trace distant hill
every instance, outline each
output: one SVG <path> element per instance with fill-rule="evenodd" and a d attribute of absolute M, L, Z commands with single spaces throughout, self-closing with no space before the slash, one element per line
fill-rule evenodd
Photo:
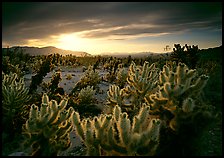
<path fill-rule="evenodd" d="M 91 55 L 85 52 L 77 51 L 73 51 L 60 49 L 52 46 L 45 47 L 39 48 L 40 47 L 35 47 L 19 46 L 15 46 L 13 47 L 8 48 L 10 49 L 21 48 L 24 52 L 25 53 L 35 56 L 38 55 L 47 55 L 57 53 L 61 55 L 67 55 L 71 54 L 76 56 L 78 57 L 91 56 Z M 4 50 L 5 49 L 7 48 L 3 48 L 3 52 Z"/>
<path fill-rule="evenodd" d="M 200 54 L 200 58 L 203 60 L 211 60 L 222 61 L 222 44 L 221 46 L 212 48 L 205 49 L 201 49 L 199 52 Z"/>

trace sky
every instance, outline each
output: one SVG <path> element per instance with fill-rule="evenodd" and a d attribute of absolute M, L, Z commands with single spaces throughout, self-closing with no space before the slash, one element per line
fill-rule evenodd
<path fill-rule="evenodd" d="M 222 2 L 2 2 L 2 47 L 21 46 L 33 46 L 38 47 L 53 46 L 67 50 L 84 51 L 93 55 L 102 53 L 113 52 L 153 52 L 158 53 L 167 52 L 163 49 L 168 45 L 171 49 L 178 43 L 182 45 L 186 44 L 191 45 L 198 45 L 199 49 L 203 49 L 220 46 L 222 45 Z"/>

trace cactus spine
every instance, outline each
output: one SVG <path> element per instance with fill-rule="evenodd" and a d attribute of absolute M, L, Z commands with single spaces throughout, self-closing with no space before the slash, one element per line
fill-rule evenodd
<path fill-rule="evenodd" d="M 46 93 L 44 93 L 42 99 L 42 103 L 40 108 L 33 104 L 30 109 L 29 118 L 24 125 L 24 135 L 27 136 L 26 138 L 25 146 L 31 146 L 32 148 L 32 155 L 39 156 L 48 156 L 57 155 L 58 152 L 67 149 L 70 145 L 71 144 L 69 135 L 71 130 L 72 130 L 72 126 L 70 118 L 74 112 L 72 108 L 71 107 L 67 110 L 65 109 L 67 104 L 67 100 L 66 99 L 62 100 L 59 105 L 54 99 L 49 102 L 49 99 Z"/>

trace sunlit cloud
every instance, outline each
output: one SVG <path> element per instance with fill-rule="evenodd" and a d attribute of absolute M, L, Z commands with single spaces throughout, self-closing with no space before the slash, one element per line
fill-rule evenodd
<path fill-rule="evenodd" d="M 222 35 L 222 10 L 221 3 L 198 3 L 160 2 L 109 2 L 96 2 L 80 3 L 59 2 L 13 3 L 9 3 L 3 2 L 2 39 L 3 45 L 13 45 L 54 46 L 65 49 L 96 52 L 96 50 L 101 52 L 106 51 L 122 51 L 128 49 L 125 51 L 140 50 L 149 50 L 159 52 L 165 43 L 170 43 L 186 41 L 204 41 L 206 36 L 207 43 L 217 43 L 213 46 L 219 46 L 222 42 L 213 39 L 220 39 Z M 193 32 L 199 32 L 201 36 L 196 38 Z M 160 38 L 159 42 L 155 40 Z M 140 40 L 144 38 L 148 40 Z M 158 47 L 156 51 L 155 46 Z"/>

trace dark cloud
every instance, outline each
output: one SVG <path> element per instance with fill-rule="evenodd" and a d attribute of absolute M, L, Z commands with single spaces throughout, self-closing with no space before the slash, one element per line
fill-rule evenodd
<path fill-rule="evenodd" d="M 121 36 L 114 39 L 123 39 L 122 36 L 139 35 L 143 34 L 150 35 L 164 33 L 174 33 L 177 31 L 183 31 L 187 30 L 208 28 L 213 29 L 222 29 L 222 12 L 221 3 L 183 2 L 126 2 L 87 2 L 83 3 L 79 2 L 32 2 L 28 3 L 16 2 L 3 3 L 2 21 L 3 41 L 13 42 L 14 41 L 21 41 L 31 39 L 39 39 L 46 38 L 51 35 L 58 35 L 61 33 L 70 33 L 74 32 L 87 31 L 87 33 L 82 35 L 83 37 L 94 38 L 98 38 L 112 36 Z M 130 27 L 134 25 L 136 27 Z"/>

